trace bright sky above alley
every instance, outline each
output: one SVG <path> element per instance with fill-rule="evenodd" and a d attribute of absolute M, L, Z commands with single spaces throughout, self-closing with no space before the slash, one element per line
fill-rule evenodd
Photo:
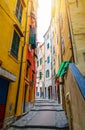
<path fill-rule="evenodd" d="M 47 30 L 49 26 L 51 17 L 51 0 L 39 0 L 38 14 L 37 18 L 38 17 L 37 21 L 38 19 L 38 24 L 37 22 L 38 26 L 38 39 L 37 37 L 38 41 L 39 42 L 43 42 L 43 36 Z"/>

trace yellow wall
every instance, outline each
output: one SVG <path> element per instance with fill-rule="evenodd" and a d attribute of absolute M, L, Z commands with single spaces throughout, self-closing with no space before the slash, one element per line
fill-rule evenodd
<path fill-rule="evenodd" d="M 79 69 L 81 73 L 85 76 L 85 68 L 84 70 L 85 63 L 85 1 L 83 0 L 78 0 L 78 4 L 77 6 L 76 1 L 71 2 L 71 0 L 68 0 L 68 4 L 70 15 L 71 22 L 71 26 L 73 33 L 73 43 L 75 58 L 75 62 Z"/>
<path fill-rule="evenodd" d="M 22 115 L 23 104 L 24 98 L 25 87 L 25 83 L 29 86 L 29 84 L 27 84 L 24 78 L 25 78 L 26 64 L 26 49 L 30 46 L 28 40 L 29 42 L 29 32 L 30 32 L 29 28 L 31 16 L 30 17 L 30 12 L 33 11 L 35 12 L 35 16 L 37 14 L 36 9 L 37 11 L 38 2 L 37 0 L 33 1 L 34 0 L 20 0 L 22 4 L 23 8 L 22 19 L 22 23 L 20 24 L 16 16 L 15 15 L 17 0 L 0 0 L 0 62 L 2 62 L 1 66 L 0 67 L 4 68 L 7 71 L 11 73 L 15 76 L 16 76 L 16 80 L 15 82 L 11 82 L 10 80 L 9 86 L 7 100 L 5 114 L 5 119 L 7 119 L 9 117 L 13 117 L 14 115 L 18 116 Z M 11 48 L 13 36 L 14 30 L 17 32 L 20 37 L 19 50 L 18 55 L 18 59 L 16 59 L 12 56 L 10 52 L 11 52 Z M 17 110 L 15 114 L 15 106 L 17 93 L 19 77 L 20 67 L 21 61 L 22 47 L 24 47 L 22 63 L 22 70 L 20 84 L 19 92 L 17 102 Z M 33 89 L 31 91 L 31 101 L 34 102 L 35 96 L 35 89 L 33 86 Z M 16 29 L 15 30 L 14 24 L 16 24 L 19 29 L 24 35 L 25 36 L 26 34 L 26 38 L 25 40 L 23 39 L 25 38 L 20 36 L 20 32 Z M 28 86 L 26 94 L 26 103 L 29 99 L 29 90 L 30 88 Z M 11 111 L 9 111 L 10 106 L 12 107 Z M 27 11 L 27 7 L 28 9 L 28 14 Z M 27 20 L 26 17 L 26 13 L 27 15 Z M 28 81 L 30 77 L 31 76 L 29 76 Z M 26 24 L 27 21 L 27 26 Z"/>
<path fill-rule="evenodd" d="M 14 114 L 15 105 L 17 89 L 18 85 L 19 72 L 20 66 L 21 52 L 22 46 L 24 43 L 24 38 L 21 38 L 20 40 L 19 47 L 18 60 L 15 59 L 10 53 L 11 45 L 12 43 L 13 33 L 15 29 L 19 35 L 20 37 L 20 35 L 16 29 L 14 27 L 15 22 L 18 25 L 22 32 L 23 32 L 25 25 L 25 21 L 24 21 L 26 10 L 24 10 L 26 8 L 23 8 L 23 14 L 24 14 L 22 19 L 22 26 L 21 26 L 16 17 L 15 14 L 16 1 L 14 0 L 11 3 L 11 0 L 8 1 L 2 0 L 0 2 L 0 38 L 1 36 L 0 41 L 0 59 L 2 62 L 2 66 L 0 67 L 2 67 L 16 76 L 16 82 L 10 82 L 9 87 L 7 100 L 6 111 L 6 117 L 11 116 L 15 115 Z M 12 110 L 13 111 L 9 112 L 9 107 L 11 103 L 12 105 Z M 20 107 L 20 114 L 21 112 L 21 106 L 22 105 L 18 104 Z M 22 89 L 22 84 L 21 87 L 20 89 Z"/>
<path fill-rule="evenodd" d="M 61 37 L 65 38 L 64 39 L 64 43 L 65 44 L 61 43 L 62 47 L 62 60 L 65 61 L 70 61 L 72 57 L 72 52 L 71 45 L 70 36 L 69 27 L 68 23 L 69 25 L 68 20 L 68 16 L 66 7 L 66 3 L 65 0 L 61 0 L 60 16 L 60 20 L 61 32 Z M 61 41 L 62 43 L 62 38 Z"/>
<path fill-rule="evenodd" d="M 51 15 L 52 19 L 54 28 L 54 38 L 55 44 L 56 58 L 56 73 L 57 73 L 59 66 L 58 59 L 60 58 L 57 58 L 61 56 L 59 56 L 60 54 L 60 43 L 59 45 L 60 41 L 60 37 L 59 26 L 59 10 L 60 4 L 59 0 L 52 0 L 52 8 L 51 12 L 52 10 Z"/>

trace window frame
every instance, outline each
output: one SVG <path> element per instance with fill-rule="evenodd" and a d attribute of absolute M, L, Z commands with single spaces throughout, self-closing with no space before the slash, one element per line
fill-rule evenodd
<path fill-rule="evenodd" d="M 23 11 L 23 6 L 20 0 L 17 0 L 16 5 L 15 14 L 17 18 L 21 25 L 22 21 L 22 17 Z"/>
<path fill-rule="evenodd" d="M 47 49 L 49 49 L 49 42 L 47 45 Z"/>
<path fill-rule="evenodd" d="M 42 63 L 42 58 L 40 58 L 40 66 Z"/>
<path fill-rule="evenodd" d="M 15 30 L 14 29 L 12 40 L 10 53 L 14 58 L 18 59 L 19 47 L 20 41 L 20 37 L 17 31 Z M 18 38 L 18 39 L 19 40 L 17 44 L 17 39 Z M 16 37 L 15 39 L 15 40 L 14 42 L 14 37 Z M 17 45 L 15 46 L 15 42 Z M 16 36 L 18 36 L 17 38 Z M 15 48 L 15 51 L 14 49 Z M 17 52 L 16 53 L 16 51 L 17 51 Z"/>
<path fill-rule="evenodd" d="M 34 83 L 34 72 L 32 70 L 32 83 Z"/>
<path fill-rule="evenodd" d="M 39 65 L 39 61 L 37 61 L 37 68 Z"/>
<path fill-rule="evenodd" d="M 28 78 L 29 71 L 30 65 L 28 61 L 27 60 L 26 69 L 26 78 Z"/>
<path fill-rule="evenodd" d="M 50 63 L 50 56 L 48 56 L 47 59 L 47 63 Z"/>
<path fill-rule="evenodd" d="M 40 70 L 39 74 L 39 78 L 41 81 L 42 77 L 42 72 Z"/>
<path fill-rule="evenodd" d="M 46 78 L 50 77 L 50 72 L 48 68 L 46 71 Z"/>

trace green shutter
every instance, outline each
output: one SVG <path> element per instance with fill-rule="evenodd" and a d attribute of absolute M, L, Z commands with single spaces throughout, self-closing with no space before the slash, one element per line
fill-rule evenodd
<path fill-rule="evenodd" d="M 49 77 L 49 70 L 47 70 L 46 73 L 46 77 Z"/>
<path fill-rule="evenodd" d="M 42 63 L 42 58 L 40 58 L 40 66 Z"/>
<path fill-rule="evenodd" d="M 47 49 L 49 49 L 49 42 L 47 45 Z"/>
<path fill-rule="evenodd" d="M 50 57 L 48 55 L 47 59 L 47 63 L 50 63 Z"/>
<path fill-rule="evenodd" d="M 66 62 L 62 62 L 59 68 L 58 72 L 56 76 L 59 77 L 59 76 L 63 76 L 69 64 L 69 61 L 64 61 Z"/>
<path fill-rule="evenodd" d="M 32 49 L 35 49 L 36 47 L 36 35 L 35 28 L 32 28 L 30 25 L 30 33 L 29 40 L 29 44 L 31 44 Z"/>
<path fill-rule="evenodd" d="M 20 38 L 16 32 L 15 30 L 14 33 L 12 44 L 11 49 L 11 53 L 14 57 L 18 58 L 18 54 L 19 46 Z"/>
<path fill-rule="evenodd" d="M 40 73 L 39 76 L 40 74 L 40 79 L 42 79 L 42 72 L 40 72 Z"/>

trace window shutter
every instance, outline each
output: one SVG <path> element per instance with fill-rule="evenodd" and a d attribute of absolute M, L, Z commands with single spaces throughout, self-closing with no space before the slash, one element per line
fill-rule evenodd
<path fill-rule="evenodd" d="M 18 58 L 18 54 L 19 46 L 20 39 L 17 33 L 14 31 L 14 34 L 12 44 L 11 49 L 11 53 L 14 57 Z"/>

